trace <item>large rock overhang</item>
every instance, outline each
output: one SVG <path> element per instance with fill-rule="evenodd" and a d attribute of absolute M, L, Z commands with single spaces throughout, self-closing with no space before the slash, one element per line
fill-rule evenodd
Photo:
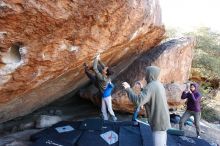
<path fill-rule="evenodd" d="M 58 1 L 42 0 L 37 1 L 15 0 L 10 1 L 2 0 L 0 3 L 0 96 L 0 123 L 31 112 L 61 97 L 70 92 L 78 89 L 88 81 L 84 74 L 82 64 L 85 62 L 91 65 L 93 58 L 97 52 L 101 52 L 101 59 L 110 66 L 114 66 L 119 72 L 134 60 L 138 55 L 148 50 L 159 43 L 162 39 L 165 31 L 161 21 L 161 13 L 158 1 L 154 0 L 111 1 L 107 0 L 97 2 L 93 0 L 88 1 L 84 0 L 71 1 L 67 0 Z"/>

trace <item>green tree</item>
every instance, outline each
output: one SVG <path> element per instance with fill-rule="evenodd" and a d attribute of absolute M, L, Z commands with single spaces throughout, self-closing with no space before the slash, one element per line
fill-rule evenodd
<path fill-rule="evenodd" d="M 192 69 L 197 71 L 199 72 L 194 73 L 194 76 L 198 76 L 214 81 L 219 82 L 220 76 L 220 32 L 216 32 L 206 27 L 202 27 L 192 32 L 183 33 L 183 36 L 190 36 L 195 38 L 196 40 L 196 45 L 194 51 L 194 55 L 192 63 Z M 214 121 L 218 121 L 220 118 L 219 116 L 219 112 L 214 109 L 213 108 L 208 106 L 209 103 L 212 95 L 211 94 L 209 95 L 210 91 L 213 90 L 213 83 L 205 81 L 201 83 L 200 89 L 204 97 L 202 101 L 202 117 L 208 121 L 212 122 Z M 178 32 L 173 30 L 174 29 L 168 29 L 167 31 L 171 30 L 167 34 L 171 36 L 169 37 L 177 36 Z"/>

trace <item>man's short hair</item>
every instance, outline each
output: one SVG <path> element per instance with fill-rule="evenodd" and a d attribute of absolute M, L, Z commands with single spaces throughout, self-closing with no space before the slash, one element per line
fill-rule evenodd
<path fill-rule="evenodd" d="M 108 67 L 107 72 L 107 76 L 110 76 L 114 74 L 114 72 L 112 71 L 113 70 Z"/>

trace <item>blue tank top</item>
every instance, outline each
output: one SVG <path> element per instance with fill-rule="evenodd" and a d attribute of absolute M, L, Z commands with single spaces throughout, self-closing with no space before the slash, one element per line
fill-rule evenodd
<path fill-rule="evenodd" d="M 111 83 L 108 83 L 103 93 L 103 97 L 101 98 L 107 98 L 105 97 L 111 96 L 112 91 L 114 87 L 115 86 Z"/>

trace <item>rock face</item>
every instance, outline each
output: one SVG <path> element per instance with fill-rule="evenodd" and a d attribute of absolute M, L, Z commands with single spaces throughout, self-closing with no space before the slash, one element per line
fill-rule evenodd
<path fill-rule="evenodd" d="M 36 124 L 36 128 L 44 128 L 49 127 L 63 120 L 62 119 L 62 118 L 58 116 L 50 116 L 46 115 L 42 115 L 38 118 L 40 119 L 37 119 Z"/>
<path fill-rule="evenodd" d="M 126 81 L 132 85 L 137 81 L 145 79 L 145 74 L 144 69 L 146 66 L 155 65 L 160 67 L 161 71 L 159 79 L 162 83 L 167 84 L 166 88 L 167 98 L 168 102 L 171 107 L 183 102 L 180 99 L 181 92 L 185 89 L 180 85 L 189 79 L 190 71 L 193 55 L 193 51 L 192 50 L 195 44 L 194 40 L 191 38 L 179 38 L 181 39 L 172 40 L 164 43 L 158 46 L 143 54 L 136 60 L 115 80 L 119 87 L 121 82 Z M 129 100 L 127 96 L 121 88 L 117 88 L 116 92 L 113 95 L 113 102 L 114 108 L 118 110 L 129 111 L 133 111 L 132 104 Z M 175 85 L 173 84 L 169 85 L 169 84 L 173 82 L 178 84 Z M 169 94 L 171 90 L 173 93 Z"/>
<path fill-rule="evenodd" d="M 113 1 L 105 0 L 101 1 L 91 0 L 76 0 L 72 1 L 68 0 L 30 0 L 1 0 L 0 3 L 0 123 L 5 121 L 31 112 L 61 97 L 66 94 L 79 88 L 87 81 L 83 72 L 82 65 L 85 61 L 90 65 L 96 52 L 101 52 L 101 59 L 110 66 L 114 66 L 118 72 L 127 66 L 139 54 L 158 44 L 162 39 L 165 31 L 161 23 L 161 14 L 158 0 L 130 0 Z"/>
<path fill-rule="evenodd" d="M 136 81 L 141 81 L 145 84 L 144 80 L 145 76 L 144 68 L 151 65 L 155 65 L 161 67 L 161 72 L 159 78 L 162 83 L 164 83 L 166 90 L 169 105 L 172 107 L 178 106 L 179 104 L 183 103 L 180 99 L 182 91 L 184 90 L 185 86 L 182 84 L 189 79 L 189 75 L 192 61 L 192 55 L 193 51 L 192 50 L 195 44 L 194 39 L 190 38 L 179 38 L 181 39 L 172 40 L 164 43 L 154 48 L 143 54 L 137 59 L 123 72 L 114 80 L 115 86 L 116 84 L 116 89 L 112 96 L 113 98 L 112 103 L 113 101 L 113 109 L 128 112 L 133 112 L 133 104 L 129 100 L 126 93 L 123 90 L 121 84 L 122 82 L 126 81 L 133 86 Z M 90 98 L 93 102 L 97 101 L 95 97 L 87 94 L 86 98 Z M 86 91 L 88 94 L 92 92 Z"/>
<path fill-rule="evenodd" d="M 182 100 L 181 97 L 182 93 L 186 88 L 186 84 L 172 83 L 166 83 L 168 84 L 164 84 L 165 90 L 166 88 L 166 93 L 168 100 L 169 108 L 172 109 L 176 109 L 182 106 L 182 104 L 183 106 L 186 100 Z"/>

